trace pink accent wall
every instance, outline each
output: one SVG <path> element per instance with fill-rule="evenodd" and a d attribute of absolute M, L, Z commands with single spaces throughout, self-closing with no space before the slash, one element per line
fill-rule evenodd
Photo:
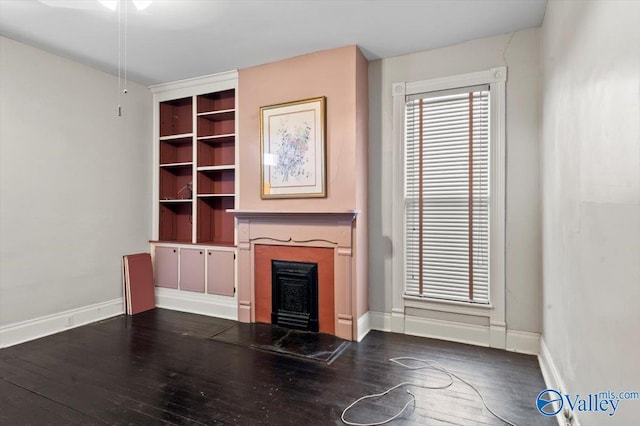
<path fill-rule="evenodd" d="M 239 193 L 236 209 L 245 211 L 282 212 L 310 211 L 329 212 L 356 210 L 360 211 L 353 223 L 350 262 L 349 308 L 341 311 L 336 301 L 336 313 L 340 318 L 337 324 L 348 323 L 351 330 L 344 338 L 356 338 L 358 319 L 368 311 L 368 183 L 368 61 L 355 45 L 310 54 L 246 69 L 239 70 L 238 111 L 238 154 L 240 159 L 237 174 Z M 306 199 L 272 199 L 264 200 L 260 198 L 260 107 L 311 98 L 326 96 L 327 197 Z M 248 296 L 249 279 L 239 272 L 240 308 L 244 312 L 240 317 L 247 318 L 251 305 Z M 343 277 L 336 277 L 337 292 L 341 293 Z M 335 334 L 344 333 L 339 326 Z M 241 261 L 250 262 L 242 254 Z"/>
<path fill-rule="evenodd" d="M 239 197 L 237 209 L 287 211 L 316 209 L 333 211 L 357 209 L 356 185 L 362 185 L 366 188 L 366 181 L 357 182 L 358 162 L 362 161 L 366 168 L 367 158 L 357 158 L 356 151 L 357 100 L 356 89 L 357 72 L 356 67 L 357 57 L 361 54 L 356 45 L 319 52 L 259 66 L 240 70 L 238 100 L 240 169 L 239 174 Z M 260 126 L 259 107 L 326 95 L 327 183 L 328 198 L 304 199 L 279 199 L 261 200 L 260 195 Z"/>
<path fill-rule="evenodd" d="M 368 94 L 368 61 L 357 48 L 356 57 L 356 136 L 355 140 L 356 146 L 356 208 L 361 212 L 357 217 L 355 229 L 356 251 L 354 257 L 356 261 L 356 320 L 369 311 L 368 294 L 368 191 L 368 147 L 369 143 L 368 132 L 369 123 L 368 108 L 369 103 Z"/>

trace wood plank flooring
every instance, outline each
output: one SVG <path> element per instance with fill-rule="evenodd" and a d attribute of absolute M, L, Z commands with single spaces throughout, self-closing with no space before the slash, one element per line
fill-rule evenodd
<path fill-rule="evenodd" d="M 429 385 L 446 383 L 448 378 L 433 370 L 408 370 L 390 363 L 388 358 L 406 356 L 434 360 L 478 387 L 493 410 L 519 425 L 556 425 L 555 419 L 543 417 L 535 409 L 535 398 L 544 386 L 536 357 L 455 343 L 373 331 L 360 343 L 352 342 L 332 364 L 283 355 L 210 339 L 233 325 L 233 321 L 158 309 L 132 317 L 121 316 L 12 347 L 0 350 L 0 425 L 170 424 L 191 425 L 229 424 L 242 425 L 340 425 L 342 410 L 361 395 L 380 392 L 401 382 Z M 416 403 L 391 425 L 503 425 L 484 408 L 478 396 L 466 385 L 456 381 L 449 389 L 430 390 L 414 386 L 409 389 L 416 395 Z M 362 404 L 349 413 L 348 420 L 363 423 L 379 421 L 390 416 L 408 401 L 409 395 L 399 388 L 383 399 Z"/>

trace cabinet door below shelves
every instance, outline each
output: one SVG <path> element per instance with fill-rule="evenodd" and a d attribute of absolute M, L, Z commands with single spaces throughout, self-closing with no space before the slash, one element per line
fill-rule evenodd
<path fill-rule="evenodd" d="M 208 269 L 207 282 L 207 293 L 227 296 L 234 296 L 235 291 L 234 276 L 234 264 L 235 256 L 233 251 L 227 251 L 207 250 L 207 265 Z"/>
<path fill-rule="evenodd" d="M 204 249 L 188 249 L 182 248 L 180 251 L 180 289 L 183 290 L 199 292 L 204 294 L 205 284 L 205 260 Z"/>
<path fill-rule="evenodd" d="M 174 289 L 178 288 L 178 253 L 176 248 L 166 247 L 155 247 L 155 284 L 159 287 L 174 288 Z"/>

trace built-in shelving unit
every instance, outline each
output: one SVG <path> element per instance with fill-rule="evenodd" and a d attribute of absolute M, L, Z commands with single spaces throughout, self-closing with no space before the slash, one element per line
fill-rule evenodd
<path fill-rule="evenodd" d="M 151 246 L 154 264 L 154 278 L 157 303 L 164 307 L 232 318 L 237 318 L 237 300 L 235 295 L 236 257 L 236 234 L 235 217 L 226 210 L 236 208 L 237 188 L 236 174 L 237 170 L 236 147 L 237 71 L 150 87 L 154 95 L 154 230 Z"/>
<path fill-rule="evenodd" d="M 225 210 L 235 208 L 236 186 L 236 87 L 197 94 L 191 96 L 159 101 L 159 160 L 158 164 L 159 196 L 158 201 L 159 229 L 158 240 L 168 242 L 186 242 L 216 245 L 234 245 L 234 216 Z"/>
<path fill-rule="evenodd" d="M 208 219 L 198 222 L 196 237 L 198 243 L 211 243 L 225 245 L 233 245 L 234 235 L 233 229 L 234 217 L 225 211 L 235 205 L 235 120 L 236 114 L 234 89 L 197 96 L 197 165 L 196 169 L 197 177 L 197 212 L 199 217 Z"/>

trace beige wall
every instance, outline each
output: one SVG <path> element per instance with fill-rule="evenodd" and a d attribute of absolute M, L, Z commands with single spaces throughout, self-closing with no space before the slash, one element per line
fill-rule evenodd
<path fill-rule="evenodd" d="M 0 36 L 0 325 L 12 324 L 116 299 L 122 297 L 121 261 L 123 254 L 148 250 L 148 241 L 151 235 L 151 170 L 152 98 L 148 88 L 132 83 L 128 85 L 129 92 L 122 100 L 124 116 L 116 116 L 119 94 L 117 77 Z"/>
<path fill-rule="evenodd" d="M 508 69 L 506 117 L 506 293 L 507 328 L 511 330 L 541 332 L 540 230 L 539 161 L 538 157 L 539 29 L 531 29 L 510 34 L 476 40 L 449 47 L 372 62 L 369 67 L 370 124 L 369 175 L 370 307 L 372 311 L 390 313 L 392 305 L 392 261 L 394 254 L 401 251 L 403 247 L 392 247 L 392 210 L 393 152 L 403 148 L 392 144 L 392 82 L 408 82 L 486 70 L 493 67 L 506 65 Z"/>
<path fill-rule="evenodd" d="M 640 238 L 640 3 L 616 1 L 588 2 L 549 1 L 541 34 L 543 75 L 541 140 L 542 146 L 543 220 L 543 338 L 567 392 L 574 394 L 611 390 L 615 392 L 640 390 Z M 575 413 L 583 425 L 637 425 L 640 418 L 640 401 L 621 401 L 615 416 L 599 413 Z"/>

